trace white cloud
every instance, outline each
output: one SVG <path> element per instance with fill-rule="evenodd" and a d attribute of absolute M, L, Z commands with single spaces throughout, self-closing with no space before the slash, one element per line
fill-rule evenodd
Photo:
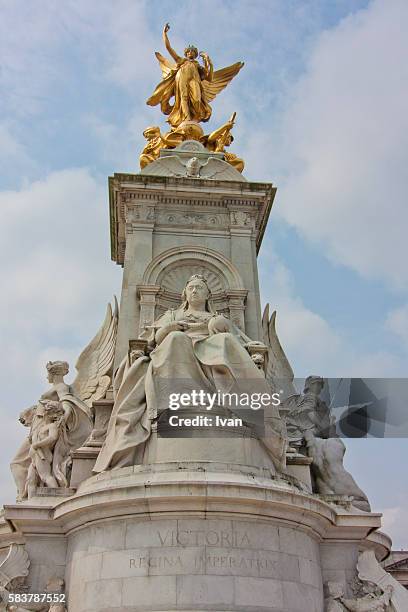
<path fill-rule="evenodd" d="M 280 188 L 278 212 L 306 238 L 319 244 L 331 259 L 346 265 L 367 277 L 376 277 L 401 288 L 408 288 L 406 227 L 408 223 L 408 209 L 406 205 L 408 178 L 408 66 L 404 59 L 408 53 L 408 4 L 403 0 L 374 0 L 367 9 L 347 17 L 336 27 L 321 34 L 310 57 L 305 74 L 288 93 L 278 140 L 271 145 L 256 136 L 250 146 L 251 154 L 264 172 L 273 170 Z M 262 158 L 253 150 L 258 150 L 271 152 Z"/>
<path fill-rule="evenodd" d="M 0 98 L 0 109 L 4 112 L 4 108 L 16 115 L 25 115 L 37 112 L 41 105 L 45 87 L 57 77 L 55 58 L 51 52 L 58 44 L 58 38 L 61 33 L 60 26 L 54 22 L 51 2 L 46 0 L 40 5 L 33 3 L 17 0 L 16 2 L 2 3 L 2 17 L 0 21 L 0 86 L 2 94 Z"/>
<path fill-rule="evenodd" d="M 11 180 L 16 177 L 20 181 L 37 169 L 37 166 L 30 156 L 25 146 L 19 139 L 16 134 L 17 129 L 15 123 L 10 121 L 2 121 L 0 124 L 0 164 L 3 180 Z"/>
<path fill-rule="evenodd" d="M 50 174 L 45 180 L 35 182 L 20 191 L 0 192 L 0 207 L 3 211 L 0 231 L 1 280 L 8 291 L 0 303 L 0 317 L 3 339 L 3 351 L 8 357 L 3 367 L 4 383 L 8 389 L 22 377 L 25 381 L 24 390 L 18 388 L 18 394 L 28 398 L 28 392 L 44 378 L 33 372 L 32 365 L 38 361 L 37 356 L 49 346 L 66 344 L 68 351 L 74 347 L 80 350 L 82 342 L 87 341 L 96 331 L 103 318 L 106 304 L 117 290 L 118 272 L 109 256 L 108 210 L 106 185 L 101 186 L 85 169 L 74 169 Z M 29 376 L 25 371 L 30 362 Z"/>
<path fill-rule="evenodd" d="M 123 86 L 134 85 L 137 80 L 149 76 L 153 44 L 145 14 L 145 5 L 131 0 L 122 0 L 120 5 L 106 0 L 91 1 L 86 3 L 76 0 L 67 0 L 63 3 L 56 3 L 52 0 L 44 0 L 40 3 L 17 0 L 10 3 L 3 3 L 0 24 L 0 86 L 1 90 L 0 109 L 18 117 L 38 114 L 51 96 L 76 82 L 76 72 L 86 67 L 88 79 L 103 80 Z M 78 62 L 75 66 L 69 62 Z"/>
<path fill-rule="evenodd" d="M 12 133 L 10 126 L 7 122 L 2 122 L 0 125 L 0 158 L 3 162 L 7 157 L 14 159 L 19 159 L 28 156 L 23 146 Z"/>
<path fill-rule="evenodd" d="M 387 329 L 397 335 L 402 341 L 406 349 L 408 349 L 408 303 L 395 309 L 389 313 L 386 321 L 386 325 Z"/>
<path fill-rule="evenodd" d="M 335 360 L 341 341 L 337 334 L 321 316 L 307 308 L 297 296 L 291 273 L 282 261 L 270 251 L 267 255 L 263 255 L 261 272 L 267 268 L 268 276 L 261 279 L 263 303 L 270 302 L 271 311 L 277 309 L 277 327 L 280 340 L 290 360 L 296 376 L 309 375 L 311 367 L 314 373 L 324 372 L 330 375 L 330 368 L 334 367 L 334 363 L 330 363 L 330 354 Z"/>
<path fill-rule="evenodd" d="M 143 3 L 136 3 L 131 0 L 122 2 L 118 11 L 118 6 L 108 2 L 105 7 L 111 12 L 109 16 L 109 34 L 114 47 L 110 49 L 111 56 L 107 68 L 107 76 L 120 85 L 133 86 L 138 80 L 151 74 L 150 68 L 154 42 L 156 41 L 151 37 Z"/>
<path fill-rule="evenodd" d="M 383 512 L 383 526 L 382 530 L 391 537 L 394 543 L 394 547 L 400 549 L 408 550 L 408 533 L 407 529 L 408 523 L 408 498 L 405 498 L 404 503 L 400 505 L 392 507 L 387 507 L 379 511 Z"/>
<path fill-rule="evenodd" d="M 61 23 L 70 40 L 78 46 L 84 59 L 92 70 L 95 78 L 105 78 L 121 86 L 134 86 L 137 81 L 149 75 L 154 41 L 151 35 L 144 2 L 135 2 L 131 0 L 121 0 L 120 4 L 104 0 L 92 1 L 85 3 L 80 0 L 68 0 L 62 7 L 58 5 L 53 17 L 56 24 Z"/>
<path fill-rule="evenodd" d="M 371 377 L 404 376 L 406 371 L 406 361 L 388 350 L 379 350 L 370 352 L 357 345 L 358 339 L 351 341 L 341 329 L 336 329 L 320 315 L 308 308 L 298 296 L 292 275 L 286 266 L 272 251 L 262 256 L 261 281 L 263 303 L 270 302 L 271 311 L 277 309 L 277 329 L 280 340 L 297 377 L 315 374 L 331 377 Z"/>
<path fill-rule="evenodd" d="M 122 123 L 111 123 L 103 120 L 99 117 L 95 115 L 88 115 L 84 116 L 82 122 L 86 127 L 89 133 L 93 135 L 97 141 L 98 145 L 98 158 L 116 168 L 120 168 L 120 172 L 135 172 L 139 171 L 139 163 L 138 158 L 144 145 L 142 133 L 147 126 L 153 124 L 157 117 L 153 119 L 145 106 Z M 162 127 L 162 132 L 166 132 L 166 128 Z M 126 138 L 123 138 L 123 134 L 126 134 Z"/>

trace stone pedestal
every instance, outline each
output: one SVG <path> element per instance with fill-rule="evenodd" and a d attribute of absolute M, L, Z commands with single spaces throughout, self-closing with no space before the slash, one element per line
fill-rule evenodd
<path fill-rule="evenodd" d="M 272 460 L 266 449 L 256 437 L 253 431 L 248 427 L 229 428 L 227 434 L 217 436 L 211 433 L 212 428 L 186 427 L 177 428 L 178 437 L 163 437 L 164 431 L 158 432 L 157 424 L 155 423 L 150 437 L 145 446 L 143 453 L 140 457 L 141 463 L 152 465 L 165 462 L 177 462 L 188 465 L 192 462 L 203 462 L 203 465 L 215 463 L 222 463 L 233 466 L 245 466 L 249 469 L 255 470 L 264 469 L 269 476 L 275 475 L 276 471 Z M 198 414 L 197 410 L 178 411 L 179 416 L 185 414 L 192 417 Z M 210 411 L 213 418 L 217 411 Z"/>
<path fill-rule="evenodd" d="M 312 493 L 312 487 L 311 474 L 310 467 L 312 463 L 312 458 L 300 454 L 294 455 L 287 455 L 287 472 L 295 478 L 302 482 L 305 486 L 308 491 Z"/>
<path fill-rule="evenodd" d="M 107 429 L 113 406 L 113 398 L 112 391 L 109 391 L 106 398 L 99 400 L 93 402 L 92 406 L 94 413 L 94 427 L 88 440 L 86 441 L 84 446 L 72 452 L 72 459 L 71 486 L 76 487 L 82 482 L 91 476 L 93 468 L 106 436 Z"/>
<path fill-rule="evenodd" d="M 310 459 L 301 455 L 288 456 L 287 473 L 278 475 L 262 440 L 252 435 L 246 423 L 237 436 L 205 438 L 159 438 L 156 427 L 157 406 L 147 406 L 149 440 L 144 438 L 135 452 L 134 465 L 92 475 L 92 469 L 104 441 L 113 403 L 112 394 L 94 403 L 95 421 L 93 432 L 82 448 L 73 451 L 70 489 L 38 489 L 31 499 L 5 506 L 4 516 L 0 515 L 0 563 L 12 543 L 26 547 L 31 563 L 26 585 L 31 593 L 44 593 L 50 578 L 65 579 L 69 612 L 222 612 L 323 612 L 323 585 L 327 580 L 341 583 L 347 591 L 356 571 L 357 552 L 372 548 L 380 560 L 386 556 L 391 542 L 376 531 L 381 525 L 380 514 L 357 511 L 348 498 L 313 495 L 310 474 Z M 204 178 L 205 164 L 211 154 L 199 142 L 187 144 L 149 165 L 143 174 L 116 174 L 109 179 L 112 259 L 124 267 L 114 371 L 126 355 L 130 364 L 153 348 L 139 338 L 167 310 L 179 307 L 181 290 L 192 274 L 204 275 L 214 309 L 227 315 L 250 339 L 264 342 L 256 259 L 277 188 L 270 184 L 249 182 L 218 156 L 217 172 Z M 259 345 L 248 348 L 256 365 L 277 377 L 284 354 L 277 337 L 273 348 Z M 191 177 L 185 164 L 194 156 L 199 156 L 202 174 Z M 124 420 L 132 444 L 137 425 L 132 419 Z M 177 174 L 177 162 L 185 174 Z M 181 161 L 171 158 L 179 153 Z"/>
<path fill-rule="evenodd" d="M 278 523 L 197 516 L 188 518 L 139 521 L 131 519 L 105 523 L 96 530 L 85 530 L 70 539 L 68 551 L 68 562 L 72 568 L 71 592 L 78 593 L 70 599 L 75 610 L 101 610 L 105 609 L 138 610 L 243 610 L 247 612 L 263 610 L 295 610 L 313 612 L 322 610 L 322 588 L 319 547 L 314 538 L 309 535 Z M 89 552 L 89 545 L 99 531 L 103 548 Z"/>
<path fill-rule="evenodd" d="M 101 447 L 105 439 L 108 425 L 112 411 L 113 403 L 113 393 L 111 389 L 107 394 L 107 397 L 103 399 L 92 402 L 92 408 L 94 412 L 94 426 L 90 438 L 86 441 L 85 445 L 97 448 Z"/>
<path fill-rule="evenodd" d="M 100 451 L 100 447 L 81 447 L 72 453 L 72 457 L 73 463 L 72 463 L 71 486 L 76 487 L 92 475 L 92 471 L 99 453 Z"/>
<path fill-rule="evenodd" d="M 250 466 L 205 462 L 163 462 L 158 464 L 118 469 L 92 477 L 81 484 L 74 496 L 41 505 L 36 501 L 6 507 L 6 516 L 10 526 L 23 533 L 32 557 L 30 579 L 34 590 L 41 590 L 47 573 L 50 547 L 56 546 L 53 553 L 58 572 L 64 575 L 69 595 L 69 609 L 76 612 L 185 611 L 223 610 L 246 612 L 323 612 L 323 582 L 332 579 L 345 584 L 354 572 L 357 553 L 362 547 L 375 548 L 379 556 L 385 556 L 387 542 L 371 542 L 367 536 L 380 525 L 380 515 L 348 510 L 305 493 L 290 483 L 271 476 L 267 471 Z"/>
<path fill-rule="evenodd" d="M 116 174 L 109 179 L 112 259 L 124 267 L 116 357 L 116 367 L 128 350 L 129 340 L 136 337 L 168 308 L 177 308 L 184 283 L 194 273 L 204 274 L 211 289 L 213 308 L 229 316 L 233 322 L 254 340 L 260 340 L 262 336 L 261 311 L 256 255 L 259 250 L 276 191 L 272 184 L 248 182 L 236 172 L 239 180 L 224 180 L 139 174 Z M 166 172 L 165 167 L 160 167 L 160 173 Z"/>

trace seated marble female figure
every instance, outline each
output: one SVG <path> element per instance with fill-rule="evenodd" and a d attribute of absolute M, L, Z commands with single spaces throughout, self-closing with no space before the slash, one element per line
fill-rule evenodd
<path fill-rule="evenodd" d="M 164 400 L 173 391 L 177 389 L 185 393 L 200 389 L 210 393 L 216 392 L 229 393 L 236 391 L 238 387 L 240 391 L 263 393 L 271 392 L 264 375 L 253 362 L 246 347 L 260 343 L 254 342 L 225 317 L 214 312 L 210 305 L 210 292 L 205 278 L 194 274 L 187 282 L 182 294 L 182 305 L 177 309 L 168 311 L 152 325 L 149 341 L 154 347 L 149 356 L 141 356 L 131 365 L 126 357 L 119 368 L 114 381 L 115 402 L 105 442 L 94 468 L 96 472 L 143 462 L 143 448 L 151 433 L 151 423 L 164 410 L 168 408 Z M 280 472 L 284 466 L 285 443 L 282 424 L 277 408 L 271 404 L 267 409 L 268 434 L 265 444 L 276 467 Z"/>

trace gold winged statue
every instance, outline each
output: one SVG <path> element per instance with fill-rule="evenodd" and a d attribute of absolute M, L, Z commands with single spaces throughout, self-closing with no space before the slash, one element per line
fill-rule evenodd
<path fill-rule="evenodd" d="M 151 97 L 147 100 L 147 104 L 153 106 L 160 104 L 162 112 L 168 116 L 167 122 L 176 130 L 183 122 L 205 122 L 210 119 L 212 111 L 210 103 L 228 84 L 243 66 L 243 62 L 238 62 L 225 68 L 214 71 L 212 62 L 207 53 L 199 52 L 197 48 L 191 45 L 184 50 L 184 57 L 180 56 L 171 46 L 167 33 L 170 28 L 168 22 L 163 28 L 163 38 L 166 49 L 175 63 L 169 61 L 157 51 L 156 55 L 162 71 L 163 79 L 157 86 Z M 202 66 L 197 59 L 199 55 L 203 61 Z M 173 105 L 169 101 L 174 97 Z"/>

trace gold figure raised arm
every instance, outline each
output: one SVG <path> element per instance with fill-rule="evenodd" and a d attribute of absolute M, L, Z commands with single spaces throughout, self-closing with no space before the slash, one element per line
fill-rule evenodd
<path fill-rule="evenodd" d="M 153 106 L 160 104 L 162 112 L 169 116 L 167 120 L 174 130 L 184 121 L 205 122 L 210 119 L 212 111 L 209 103 L 222 91 L 240 70 L 244 64 L 241 61 L 220 70 L 214 71 L 212 62 L 207 53 L 201 52 L 193 45 L 188 46 L 184 51 L 184 57 L 180 56 L 171 46 L 167 33 L 170 28 L 168 22 L 163 28 L 163 40 L 166 48 L 175 63 L 170 62 L 158 52 L 155 53 L 162 71 L 163 77 L 150 98 L 147 100 L 147 104 Z M 200 56 L 203 62 L 203 66 L 196 59 Z M 169 102 L 174 96 L 174 104 Z"/>
<path fill-rule="evenodd" d="M 211 151 L 224 153 L 224 159 L 237 170 L 242 173 L 244 166 L 244 160 L 233 153 L 226 151 L 225 147 L 230 146 L 234 139 L 231 133 L 231 131 L 234 125 L 236 116 L 236 111 L 231 116 L 230 120 L 207 136 L 202 139 L 203 144 Z"/>

